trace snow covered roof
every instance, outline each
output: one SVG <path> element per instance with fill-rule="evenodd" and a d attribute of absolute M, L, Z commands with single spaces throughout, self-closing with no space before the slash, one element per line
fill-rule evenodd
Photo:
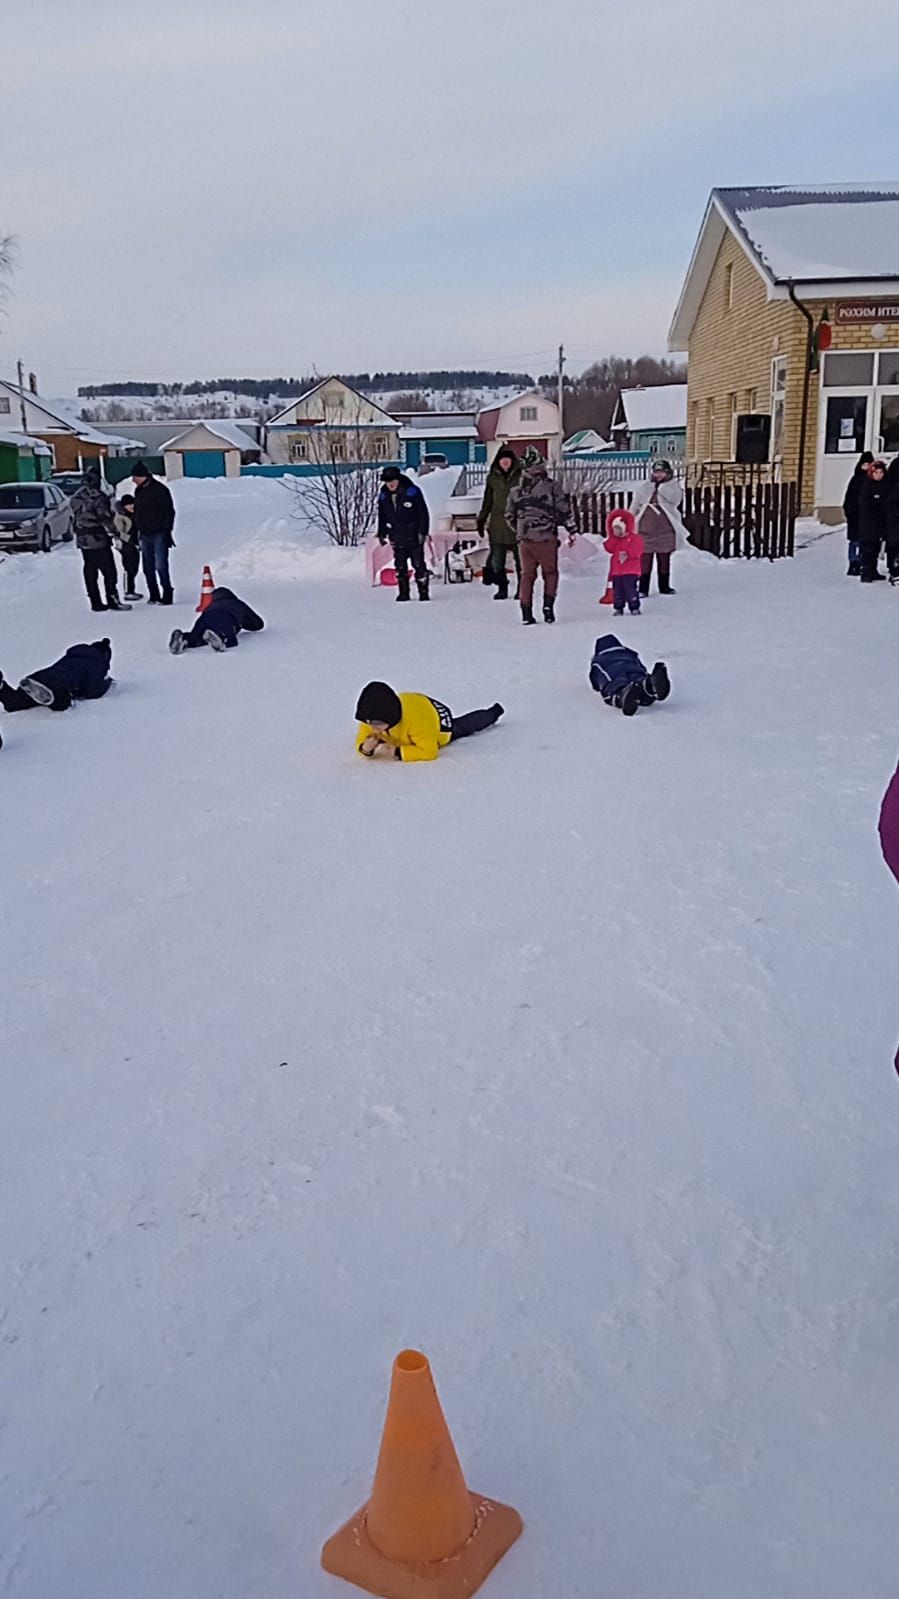
<path fill-rule="evenodd" d="M 0 444 L 16 447 L 17 449 L 26 448 L 31 450 L 33 454 L 51 456 L 52 452 L 51 448 L 41 440 L 22 432 L 0 430 Z"/>
<path fill-rule="evenodd" d="M 595 429 L 589 428 L 576 431 L 563 443 L 563 453 L 573 453 L 580 450 L 604 450 L 614 447 L 611 443 L 603 439 Z"/>
<path fill-rule="evenodd" d="M 629 432 L 677 430 L 687 428 L 687 385 L 683 383 L 621 390 L 611 430 L 625 429 Z"/>
<path fill-rule="evenodd" d="M 43 413 L 51 425 L 45 430 L 52 433 L 59 430 L 76 435 L 80 442 L 130 449 L 141 449 L 140 441 L 109 433 L 100 433 L 68 410 L 65 402 L 45 399 L 29 388 L 23 388 L 6 380 L 0 380 L 0 387 L 17 399 L 24 398 L 26 404 Z"/>
<path fill-rule="evenodd" d="M 899 283 L 899 183 L 789 187 L 721 188 L 712 191 L 669 335 L 669 348 L 685 350 L 722 242 L 728 230 L 737 240 L 768 286 L 769 298 L 786 298 L 788 286 L 816 288 L 823 294 L 865 295 L 876 283 Z"/>
<path fill-rule="evenodd" d="M 540 396 L 542 391 L 535 386 L 526 390 L 515 393 L 480 409 L 477 414 L 478 419 L 493 412 L 498 412 L 507 406 L 534 395 Z"/>
<path fill-rule="evenodd" d="M 228 419 L 209 419 L 201 418 L 192 422 L 160 446 L 162 454 L 167 450 L 177 451 L 188 437 L 199 430 L 204 429 L 231 449 L 246 451 L 259 448 L 256 441 L 240 427 L 238 422 Z"/>
<path fill-rule="evenodd" d="M 363 394 L 335 373 L 320 380 L 304 393 L 296 397 L 269 419 L 266 425 L 270 427 L 279 424 L 283 418 L 292 412 L 306 400 L 330 383 L 335 382 L 340 384 L 350 393 L 380 413 L 387 421 L 392 422 L 393 418 L 377 401 Z"/>
<path fill-rule="evenodd" d="M 478 436 L 477 429 L 472 422 L 453 426 L 422 427 L 416 424 L 410 424 L 400 427 L 399 436 L 401 440 L 423 440 L 476 439 Z"/>

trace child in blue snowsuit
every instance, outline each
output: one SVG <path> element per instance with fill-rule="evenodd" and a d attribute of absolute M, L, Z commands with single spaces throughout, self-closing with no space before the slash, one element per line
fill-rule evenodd
<path fill-rule="evenodd" d="M 606 704 L 621 709 L 625 716 L 633 716 L 638 708 L 666 699 L 670 693 L 670 680 L 664 662 L 658 662 L 649 673 L 634 649 L 623 646 L 616 636 L 609 634 L 596 639 L 588 678 L 593 689 L 601 694 Z"/>
<path fill-rule="evenodd" d="M 218 587 L 213 590 L 210 604 L 187 634 L 178 628 L 172 632 L 169 643 L 170 653 L 177 654 L 207 645 L 219 653 L 238 645 L 238 633 L 242 630 L 257 632 L 264 628 L 264 620 L 228 588 Z"/>

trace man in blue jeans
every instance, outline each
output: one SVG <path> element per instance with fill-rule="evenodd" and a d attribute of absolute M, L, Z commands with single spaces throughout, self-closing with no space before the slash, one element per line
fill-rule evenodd
<path fill-rule="evenodd" d="M 149 603 L 173 604 L 173 594 L 169 566 L 169 551 L 174 545 L 173 533 L 175 510 L 171 494 L 166 485 L 153 477 L 143 460 L 138 461 L 131 472 L 135 484 L 134 507 L 134 523 L 139 539 L 144 575 L 147 583 Z"/>

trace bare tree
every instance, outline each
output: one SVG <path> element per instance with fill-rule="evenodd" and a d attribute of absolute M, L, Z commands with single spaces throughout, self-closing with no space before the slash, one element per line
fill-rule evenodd
<path fill-rule="evenodd" d="M 288 486 L 294 497 L 293 513 L 324 532 L 335 545 L 354 547 L 363 542 L 373 527 L 380 484 L 378 468 L 388 460 L 389 443 L 387 431 L 372 430 L 362 422 L 364 402 L 360 399 L 347 407 L 333 410 L 309 430 L 305 443 L 307 461 L 315 470 L 301 479 L 291 481 Z"/>
<path fill-rule="evenodd" d="M 398 392 L 391 396 L 385 408 L 389 413 L 424 413 L 433 410 L 426 396 L 419 391 Z"/>

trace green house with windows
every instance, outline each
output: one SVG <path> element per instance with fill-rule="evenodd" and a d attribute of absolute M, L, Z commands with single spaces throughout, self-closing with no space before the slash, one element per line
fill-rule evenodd
<path fill-rule="evenodd" d="M 2 431 L 0 435 L 0 483 L 19 482 L 40 482 L 48 480 L 52 474 L 53 460 L 51 448 L 41 440 L 19 432 Z"/>

